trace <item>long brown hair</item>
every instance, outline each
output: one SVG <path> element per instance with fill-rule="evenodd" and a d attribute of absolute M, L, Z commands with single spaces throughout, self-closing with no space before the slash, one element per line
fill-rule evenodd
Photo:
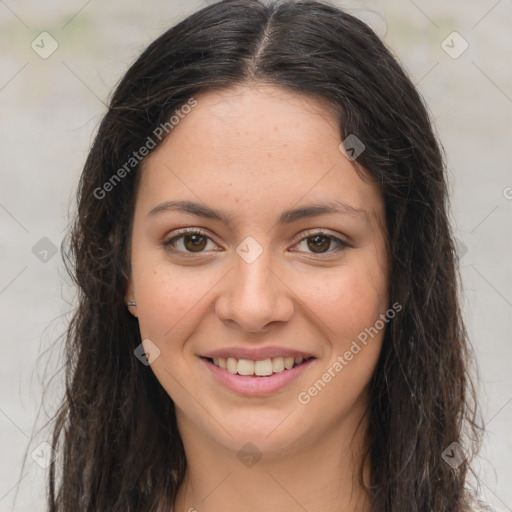
<path fill-rule="evenodd" d="M 339 111 L 340 137 L 356 134 L 366 147 L 357 161 L 379 186 L 384 196 L 391 257 L 390 300 L 404 306 L 388 327 L 377 367 L 370 383 L 370 426 L 367 436 L 367 456 L 371 466 L 370 494 L 373 512 L 465 511 L 464 490 L 471 457 L 478 445 L 475 392 L 468 371 L 471 353 L 459 306 L 457 257 L 448 217 L 448 197 L 443 156 L 422 98 L 388 49 L 366 24 L 324 1 L 281 1 L 265 4 L 258 0 L 224 0 L 196 12 L 157 38 L 127 71 L 112 96 L 81 175 L 77 197 L 77 216 L 64 244 L 65 263 L 78 288 L 78 304 L 66 336 L 66 394 L 55 419 L 53 446 L 62 455 L 49 467 L 49 512 L 116 512 L 170 510 L 186 468 L 185 454 L 176 424 L 173 403 L 152 372 L 133 355 L 141 340 L 137 320 L 128 312 L 123 300 L 130 269 L 129 244 L 140 164 L 126 167 L 133 155 L 174 112 L 203 91 L 224 88 L 252 81 L 272 84 L 325 99 Z M 450 443 L 458 443 L 468 458 L 454 468 L 441 457 Z"/>

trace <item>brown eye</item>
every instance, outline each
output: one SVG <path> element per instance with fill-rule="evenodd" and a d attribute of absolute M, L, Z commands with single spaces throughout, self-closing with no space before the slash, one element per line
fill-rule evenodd
<path fill-rule="evenodd" d="M 345 248 L 350 247 L 349 244 L 330 234 L 321 231 L 311 233 L 300 241 L 298 245 L 305 244 L 306 248 L 304 249 L 307 254 L 307 252 L 320 255 L 339 252 Z M 336 246 L 334 250 L 329 250 L 333 244 Z"/>
<path fill-rule="evenodd" d="M 184 245 L 186 249 L 192 251 L 190 252 L 200 251 L 204 249 L 207 243 L 206 238 L 201 235 L 195 234 L 190 235 L 184 235 L 183 239 L 184 241 Z"/>
<path fill-rule="evenodd" d="M 330 237 L 323 235 L 315 235 L 317 236 L 307 238 L 308 242 L 308 246 L 314 252 L 321 253 L 330 248 L 331 242 Z M 312 243 L 309 243 L 311 241 L 312 239 Z"/>
<path fill-rule="evenodd" d="M 176 236 L 163 243 L 164 247 L 175 253 L 180 253 L 185 255 L 195 253 L 202 253 L 211 239 L 204 233 L 196 230 L 182 231 Z"/>

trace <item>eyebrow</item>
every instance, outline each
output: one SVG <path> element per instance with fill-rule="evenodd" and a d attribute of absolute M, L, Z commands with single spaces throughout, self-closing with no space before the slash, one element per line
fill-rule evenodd
<path fill-rule="evenodd" d="M 322 202 L 293 209 L 285 210 L 280 216 L 278 220 L 279 225 L 289 224 L 300 219 L 334 213 L 348 215 L 367 215 L 367 211 L 362 209 L 356 208 L 340 200 L 328 203 Z M 228 212 L 221 211 L 193 201 L 165 201 L 156 206 L 148 213 L 147 217 L 152 217 L 163 212 L 174 211 L 192 214 L 197 216 L 220 221 L 229 226 L 233 224 L 234 219 L 234 215 Z"/>

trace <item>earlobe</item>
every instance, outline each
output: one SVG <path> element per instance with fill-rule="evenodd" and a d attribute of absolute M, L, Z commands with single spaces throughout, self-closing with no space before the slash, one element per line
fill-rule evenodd
<path fill-rule="evenodd" d="M 138 317 L 136 313 L 136 303 L 134 299 L 134 295 L 133 290 L 131 283 L 132 282 L 128 282 L 124 298 L 126 306 L 132 315 L 136 318 L 138 318 Z"/>

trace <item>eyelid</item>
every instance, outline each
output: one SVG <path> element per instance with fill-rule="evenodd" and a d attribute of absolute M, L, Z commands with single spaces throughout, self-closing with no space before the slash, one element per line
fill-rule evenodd
<path fill-rule="evenodd" d="M 196 228 L 192 227 L 190 228 L 184 228 L 178 229 L 173 232 L 173 236 L 169 239 L 166 241 L 168 242 L 182 235 L 193 234 L 198 234 L 205 237 L 212 238 L 210 234 L 205 230 L 202 228 Z"/>
<path fill-rule="evenodd" d="M 303 239 L 308 238 L 315 235 L 323 235 L 331 238 L 336 240 L 345 245 L 348 246 L 350 245 L 348 241 L 342 239 L 341 236 L 323 228 L 313 228 L 300 233 L 298 241 L 302 241 Z"/>

